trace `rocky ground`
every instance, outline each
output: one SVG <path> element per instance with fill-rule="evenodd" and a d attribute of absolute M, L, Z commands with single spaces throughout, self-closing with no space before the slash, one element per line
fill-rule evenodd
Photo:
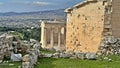
<path fill-rule="evenodd" d="M 56 59 L 69 59 L 71 61 L 72 59 L 87 60 L 87 61 L 89 60 L 93 60 L 97 62 L 97 61 L 102 62 L 100 61 L 114 62 L 112 63 L 119 61 L 120 49 L 120 39 L 118 38 L 114 38 L 113 36 L 109 37 L 103 38 L 101 44 L 99 48 L 99 51 L 96 53 L 92 53 L 86 52 L 88 53 L 80 52 L 71 52 L 61 51 L 57 51 L 50 49 L 43 49 L 40 47 L 41 45 L 38 41 L 34 39 L 30 39 L 29 41 L 23 40 L 22 41 L 19 37 L 10 35 L 6 33 L 5 33 L 1 35 L 0 36 L 0 60 L 1 64 L 5 64 L 5 65 L 7 64 L 13 66 L 15 65 L 8 62 L 12 62 L 11 61 L 13 62 L 18 61 L 23 64 L 18 65 L 18 68 L 22 67 L 23 68 L 36 68 L 34 67 L 37 63 L 38 65 L 39 60 L 42 60 L 39 58 L 47 59 L 45 58 Z M 10 58 L 10 56 L 13 54 L 21 54 L 22 56 L 20 59 L 18 56 L 19 60 L 14 60 L 14 58 Z M 118 57 L 113 58 L 114 56 L 115 55 Z M 112 55 L 113 55 L 113 57 L 109 57 Z"/>

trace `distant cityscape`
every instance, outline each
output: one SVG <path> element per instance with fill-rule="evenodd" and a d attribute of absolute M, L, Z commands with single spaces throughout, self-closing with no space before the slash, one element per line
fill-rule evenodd
<path fill-rule="evenodd" d="M 0 13 L 0 27 L 15 27 L 19 28 L 26 27 L 37 27 L 37 29 L 40 25 L 40 20 L 42 20 L 47 21 L 52 20 L 52 21 L 56 19 L 60 21 L 65 21 L 65 16 L 66 16 L 64 12 L 64 9 L 59 9 L 55 10 L 44 11 L 32 12 L 28 12 L 18 13 L 14 12 Z"/>

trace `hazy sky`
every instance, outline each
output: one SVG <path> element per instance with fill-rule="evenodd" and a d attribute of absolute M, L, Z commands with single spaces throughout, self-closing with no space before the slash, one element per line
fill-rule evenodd
<path fill-rule="evenodd" d="M 24 12 L 39 11 L 47 10 L 60 9 L 67 8 L 76 4 L 84 0 L 0 0 L 0 12 Z"/>

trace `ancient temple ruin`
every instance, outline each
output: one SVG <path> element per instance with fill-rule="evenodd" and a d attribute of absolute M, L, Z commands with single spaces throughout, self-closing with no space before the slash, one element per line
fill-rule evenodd
<path fill-rule="evenodd" d="M 49 49 L 53 48 L 57 50 L 65 50 L 65 42 L 66 34 L 65 36 L 66 32 L 66 25 L 67 24 L 56 21 L 49 21 L 51 22 L 47 21 L 49 22 L 42 22 L 41 25 L 41 43 L 43 48 L 45 48 Z"/>
<path fill-rule="evenodd" d="M 96 53 L 99 49 L 100 46 L 103 41 L 104 38 L 112 37 L 119 38 L 120 36 L 119 31 L 120 33 L 120 26 L 119 22 L 120 14 L 120 0 L 86 0 L 76 5 L 71 8 L 66 9 L 65 11 L 67 14 L 67 22 L 65 26 L 65 23 L 49 22 L 43 22 L 41 25 L 42 32 L 41 37 L 41 41 L 43 49 L 44 48 L 53 48 L 60 49 L 60 47 L 63 47 L 64 50 L 64 47 L 66 51 L 69 52 L 69 51 L 74 52 L 94 52 Z"/>
<path fill-rule="evenodd" d="M 66 9 L 65 11 L 67 14 L 67 22 L 66 26 L 67 24 L 66 31 L 66 51 L 79 52 L 97 52 L 103 38 L 106 37 L 113 36 L 118 38 L 119 36 L 120 38 L 120 26 L 119 22 L 120 22 L 119 20 L 120 16 L 120 0 L 86 0 L 76 5 L 71 8 Z"/>

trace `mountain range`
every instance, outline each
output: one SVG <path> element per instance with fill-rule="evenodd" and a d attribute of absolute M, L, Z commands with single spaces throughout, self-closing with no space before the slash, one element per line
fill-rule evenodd
<path fill-rule="evenodd" d="M 0 16 L 8 16 L 21 15 L 25 15 L 38 14 L 50 14 L 63 15 L 65 14 L 64 9 L 59 9 L 55 10 L 51 10 L 43 11 L 29 12 L 20 12 L 22 13 L 18 12 L 10 12 L 0 13 Z"/>

